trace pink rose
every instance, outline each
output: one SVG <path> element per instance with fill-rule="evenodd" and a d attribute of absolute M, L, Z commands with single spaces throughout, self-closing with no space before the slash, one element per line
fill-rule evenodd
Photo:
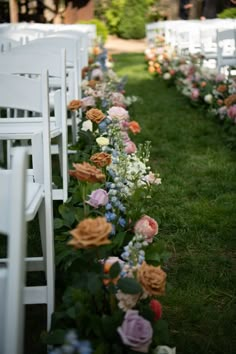
<path fill-rule="evenodd" d="M 123 94 L 119 92 L 113 92 L 111 95 L 111 100 L 113 105 L 116 106 L 120 106 L 124 107 L 125 105 L 125 98 Z"/>
<path fill-rule="evenodd" d="M 215 78 L 216 83 L 217 82 L 221 82 L 225 80 L 226 79 L 225 74 L 221 73 L 218 73 Z"/>
<path fill-rule="evenodd" d="M 135 144 L 135 142 L 134 144 L 131 140 L 127 140 L 129 141 L 125 142 L 125 149 L 124 149 L 127 154 L 131 154 L 136 152 L 137 148 Z"/>
<path fill-rule="evenodd" d="M 193 88 L 191 94 L 192 101 L 193 100 L 197 100 L 199 96 L 199 89 L 195 88 Z"/>
<path fill-rule="evenodd" d="M 122 107 L 116 106 L 111 107 L 108 111 L 108 115 L 111 119 L 126 120 L 129 118 L 129 114 L 127 110 L 126 110 Z"/>
<path fill-rule="evenodd" d="M 104 206 L 108 203 L 109 197 L 108 199 L 108 194 L 105 190 L 101 189 L 97 189 L 91 193 L 90 198 L 86 203 L 95 208 L 98 208 L 100 206 Z"/>
<path fill-rule="evenodd" d="M 233 120 L 235 120 L 236 118 L 236 105 L 234 105 L 230 106 L 227 110 L 227 115 Z"/>
<path fill-rule="evenodd" d="M 151 184 L 157 184 L 155 185 L 161 184 L 161 179 L 162 178 L 156 177 L 154 173 L 150 171 L 148 175 L 144 176 L 144 181 L 150 185 Z"/>
<path fill-rule="evenodd" d="M 103 77 L 103 73 L 101 69 L 100 68 L 96 68 L 92 70 L 91 75 L 91 80 L 98 80 L 102 81 Z"/>
<path fill-rule="evenodd" d="M 82 103 L 82 107 L 85 108 L 90 107 L 94 107 L 95 105 L 95 101 L 94 97 L 90 96 L 86 96 L 88 97 L 85 97 L 81 99 Z"/>
<path fill-rule="evenodd" d="M 151 343 L 153 334 L 153 330 L 151 325 L 149 321 L 140 316 L 137 310 L 127 310 L 124 320 L 121 326 L 117 330 L 122 340 L 123 344 L 130 346 L 132 350 L 144 353 L 148 353 L 149 347 Z"/>
<path fill-rule="evenodd" d="M 151 243 L 153 241 L 153 237 L 158 233 L 158 225 L 156 221 L 152 218 L 146 215 L 145 214 L 142 218 L 137 221 L 134 227 L 134 232 L 141 235 L 145 237 L 145 240 L 149 243 Z"/>

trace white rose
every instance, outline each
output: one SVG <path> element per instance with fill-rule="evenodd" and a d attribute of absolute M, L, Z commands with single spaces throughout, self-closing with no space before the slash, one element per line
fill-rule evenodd
<path fill-rule="evenodd" d="M 104 137 L 98 137 L 96 140 L 97 144 L 100 146 L 107 146 L 109 143 L 109 139 Z"/>
<path fill-rule="evenodd" d="M 153 352 L 153 354 L 176 354 L 176 348 L 171 348 L 167 346 L 159 346 L 155 348 Z"/>
<path fill-rule="evenodd" d="M 211 104 L 212 102 L 213 96 L 210 94 L 208 94 L 204 96 L 204 100 L 206 103 Z"/>
<path fill-rule="evenodd" d="M 167 72 L 163 75 L 163 79 L 168 80 L 172 77 L 171 76 L 169 72 Z"/>

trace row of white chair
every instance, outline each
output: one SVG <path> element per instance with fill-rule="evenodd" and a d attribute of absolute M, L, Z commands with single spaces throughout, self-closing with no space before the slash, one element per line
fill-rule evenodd
<path fill-rule="evenodd" d="M 11 51 L 0 54 L 0 108 L 3 115 L 0 119 L 0 141 L 27 141 L 27 153 L 32 155 L 32 167 L 27 170 L 25 216 L 26 221 L 32 220 L 38 215 L 39 220 L 42 251 L 37 257 L 24 257 L 27 271 L 45 271 L 45 285 L 29 286 L 24 286 L 23 293 L 23 303 L 28 304 L 39 304 L 43 303 L 47 305 L 47 328 L 50 327 L 52 313 L 54 309 L 55 277 L 53 227 L 53 200 L 60 200 L 67 201 L 68 177 L 67 149 L 68 145 L 67 114 L 66 104 L 72 99 L 80 97 L 81 83 L 81 61 L 80 40 L 72 34 L 47 37 L 36 39 L 24 45 L 11 49 Z M 63 184 L 62 189 L 52 189 L 52 158 L 53 150 L 59 153 L 59 157 Z M 23 333 L 18 332 L 15 337 L 15 343 L 10 348 L 9 336 L 5 330 L 2 342 L 4 347 L 0 353 L 7 354 L 20 354 L 20 350 L 17 344 Z M 7 195 L 0 190 L 1 217 L 8 221 L 11 215 L 4 201 Z M 6 281 L 6 269 L 0 275 L 0 281 L 9 282 L 9 271 Z M 0 259 L 0 265 L 8 265 L 12 260 L 8 258 Z M 10 157 L 15 150 L 9 143 L 10 152 L 8 161 L 11 167 L 13 166 Z M 0 232 L 6 233 L 12 231 L 1 225 L 1 218 L 0 219 Z M 0 171 L 0 176 L 11 174 L 10 170 Z M 4 316 L 10 315 L 7 307 Z M 52 144 L 56 139 L 56 148 Z M 15 203 L 12 199 L 8 203 Z M 12 195 L 8 193 L 8 199 Z"/>
<path fill-rule="evenodd" d="M 176 50 L 181 55 L 186 55 L 200 53 L 204 58 L 203 65 L 208 65 L 209 61 L 213 62 L 213 67 L 216 67 L 219 72 L 223 66 L 236 66 L 236 20 L 216 20 L 198 21 L 197 20 L 191 21 L 167 21 L 167 23 L 161 21 L 157 23 L 149 24 L 146 27 L 146 33 L 147 39 L 150 45 L 154 45 L 155 41 L 159 33 L 165 36 L 165 43 L 166 43 Z"/>

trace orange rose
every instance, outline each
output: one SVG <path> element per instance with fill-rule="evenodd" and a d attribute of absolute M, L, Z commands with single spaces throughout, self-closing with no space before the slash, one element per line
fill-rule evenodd
<path fill-rule="evenodd" d="M 89 71 L 89 67 L 87 66 L 85 67 L 83 67 L 82 70 L 82 78 L 84 79 L 85 78 L 88 71 Z"/>
<path fill-rule="evenodd" d="M 90 162 L 91 161 L 98 167 L 104 167 L 110 165 L 112 160 L 110 154 L 103 152 L 93 154 L 90 158 Z"/>
<path fill-rule="evenodd" d="M 117 262 L 121 263 L 121 260 L 117 257 L 110 257 L 105 261 L 104 266 L 104 273 L 107 274 L 108 274 L 113 264 Z M 104 285 L 108 285 L 111 281 L 114 284 L 116 284 L 120 277 L 119 274 L 116 278 L 112 278 L 110 279 L 104 278 L 103 281 Z"/>
<path fill-rule="evenodd" d="M 81 106 L 82 108 L 82 101 L 80 100 L 73 100 L 69 103 L 68 108 L 69 110 L 74 111 L 78 110 Z"/>
<path fill-rule="evenodd" d="M 95 46 L 94 48 L 93 46 L 93 54 L 97 56 L 98 55 L 101 53 L 101 48 L 100 50 L 99 46 Z"/>
<path fill-rule="evenodd" d="M 105 118 L 105 116 L 101 110 L 94 108 L 91 109 L 86 112 L 86 118 L 98 124 Z"/>
<path fill-rule="evenodd" d="M 227 90 L 227 86 L 223 84 L 221 85 L 219 85 L 216 90 L 221 93 L 223 93 Z"/>
<path fill-rule="evenodd" d="M 202 81 L 200 84 L 201 87 L 203 88 L 208 84 L 204 81 Z"/>
<path fill-rule="evenodd" d="M 224 100 L 225 105 L 228 107 L 236 103 L 236 94 L 233 94 L 231 95 L 227 98 Z"/>
<path fill-rule="evenodd" d="M 97 247 L 103 245 L 109 244 L 112 242 L 108 238 L 111 231 L 112 231 L 112 224 L 107 222 L 105 217 L 98 217 L 94 219 L 90 218 L 85 219 L 78 224 L 76 228 L 69 232 L 74 237 L 67 244 L 74 246 L 76 249 L 83 248 Z"/>
<path fill-rule="evenodd" d="M 100 82 L 97 80 L 91 80 L 89 81 L 88 82 L 88 86 L 92 88 L 93 89 L 95 89 L 96 85 Z"/>
<path fill-rule="evenodd" d="M 144 261 L 138 270 L 138 279 L 145 291 L 150 295 L 163 295 L 165 292 L 166 277 L 166 273 L 162 270 L 160 266 L 156 267 L 149 265 Z"/>
<path fill-rule="evenodd" d="M 130 121 L 128 124 L 129 128 L 132 132 L 134 134 L 140 133 L 141 129 L 139 123 L 135 121 Z"/>
<path fill-rule="evenodd" d="M 155 71 L 155 70 L 154 66 L 149 66 L 148 69 L 149 73 L 154 73 Z"/>
<path fill-rule="evenodd" d="M 218 105 L 221 106 L 223 105 L 224 101 L 222 99 L 218 99 L 217 102 Z"/>
<path fill-rule="evenodd" d="M 74 162 L 73 167 L 76 169 L 74 170 L 69 170 L 69 174 L 74 177 L 81 181 L 84 181 L 92 183 L 103 182 L 105 181 L 105 175 L 98 169 L 94 166 L 86 162 L 84 162 L 80 164 L 77 163 L 76 165 Z"/>

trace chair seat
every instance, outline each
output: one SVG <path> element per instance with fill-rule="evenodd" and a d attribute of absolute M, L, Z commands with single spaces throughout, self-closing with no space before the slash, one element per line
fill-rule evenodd
<path fill-rule="evenodd" d="M 33 220 L 36 214 L 43 199 L 44 195 L 44 191 L 43 186 L 37 183 L 29 182 L 27 182 L 26 187 L 26 221 L 29 221 Z"/>
<path fill-rule="evenodd" d="M 31 175 L 28 182 L 27 180 L 26 187 L 26 211 L 25 209 L 26 217 L 26 221 L 32 221 L 35 216 L 44 197 L 44 189 L 42 185 L 41 184 L 32 182 L 31 179 Z M 11 170 L 2 170 L 1 168 L 1 174 L 7 175 L 11 176 Z"/>
<path fill-rule="evenodd" d="M 4 140 L 13 139 L 30 139 L 32 135 L 38 133 L 42 132 L 42 118 L 2 118 L 0 121 L 0 139 Z M 58 127 L 54 118 L 50 118 L 50 134 L 52 138 L 57 136 L 61 134 L 61 128 Z"/>

